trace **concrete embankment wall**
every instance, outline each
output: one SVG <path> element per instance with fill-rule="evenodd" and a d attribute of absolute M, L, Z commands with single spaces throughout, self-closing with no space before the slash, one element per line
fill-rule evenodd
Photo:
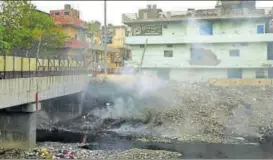
<path fill-rule="evenodd" d="M 0 80 L 0 102 L 1 100 L 0 109 L 34 102 L 35 103 L 37 97 L 40 102 L 41 101 L 58 97 L 78 93 L 84 91 L 87 85 L 89 80 L 87 75 L 69 75 L 67 76 L 60 76 L 38 77 L 24 78 L 14 79 L 10 79 Z M 36 92 L 38 95 L 36 98 Z"/>

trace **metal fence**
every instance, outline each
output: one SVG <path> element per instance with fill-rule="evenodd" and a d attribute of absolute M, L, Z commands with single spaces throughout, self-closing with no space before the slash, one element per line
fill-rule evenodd
<path fill-rule="evenodd" d="M 53 56 L 46 58 L 35 58 L 27 57 L 11 56 L 7 56 L 3 55 L 5 56 L 0 56 L 0 79 L 26 78 L 31 77 L 57 76 L 86 74 L 89 72 L 88 71 L 86 67 L 84 59 L 79 60 L 74 56 Z"/>

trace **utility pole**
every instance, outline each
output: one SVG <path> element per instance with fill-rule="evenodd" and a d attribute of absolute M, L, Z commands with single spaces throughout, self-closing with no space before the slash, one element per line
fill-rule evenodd
<path fill-rule="evenodd" d="M 107 70 L 107 8 L 106 3 L 107 1 L 105 0 L 104 3 L 104 62 L 105 60 L 104 71 L 106 75 L 108 71 Z"/>

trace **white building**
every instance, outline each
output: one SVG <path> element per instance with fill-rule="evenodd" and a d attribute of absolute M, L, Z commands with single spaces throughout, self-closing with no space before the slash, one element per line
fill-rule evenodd
<path fill-rule="evenodd" d="M 254 1 L 231 1 L 221 4 L 221 0 L 214 9 L 198 10 L 188 9 L 188 11 L 174 12 L 163 12 L 154 5 L 150 5 L 145 9 L 139 10 L 138 14 L 123 14 L 123 23 L 131 27 L 129 35 L 126 39 L 126 44 L 131 45 L 132 60 L 128 63 L 136 67 L 140 65 L 143 53 L 145 51 L 142 67 L 145 73 L 155 75 L 165 79 L 182 80 L 193 80 L 198 81 L 207 80 L 210 78 L 273 78 L 273 71 L 272 67 L 273 61 L 273 35 L 270 23 L 273 15 L 271 8 L 267 9 L 256 9 Z"/>

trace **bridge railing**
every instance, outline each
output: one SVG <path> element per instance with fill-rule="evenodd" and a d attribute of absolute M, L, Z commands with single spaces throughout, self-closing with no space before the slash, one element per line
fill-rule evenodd
<path fill-rule="evenodd" d="M 69 56 L 64 57 L 58 56 L 59 57 L 37 58 L 26 57 L 10 56 L 0 56 L 0 79 L 24 78 L 33 77 L 53 76 L 74 75 L 83 74 L 87 74 L 87 69 L 85 66 L 84 60 L 79 60 L 75 57 Z"/>

